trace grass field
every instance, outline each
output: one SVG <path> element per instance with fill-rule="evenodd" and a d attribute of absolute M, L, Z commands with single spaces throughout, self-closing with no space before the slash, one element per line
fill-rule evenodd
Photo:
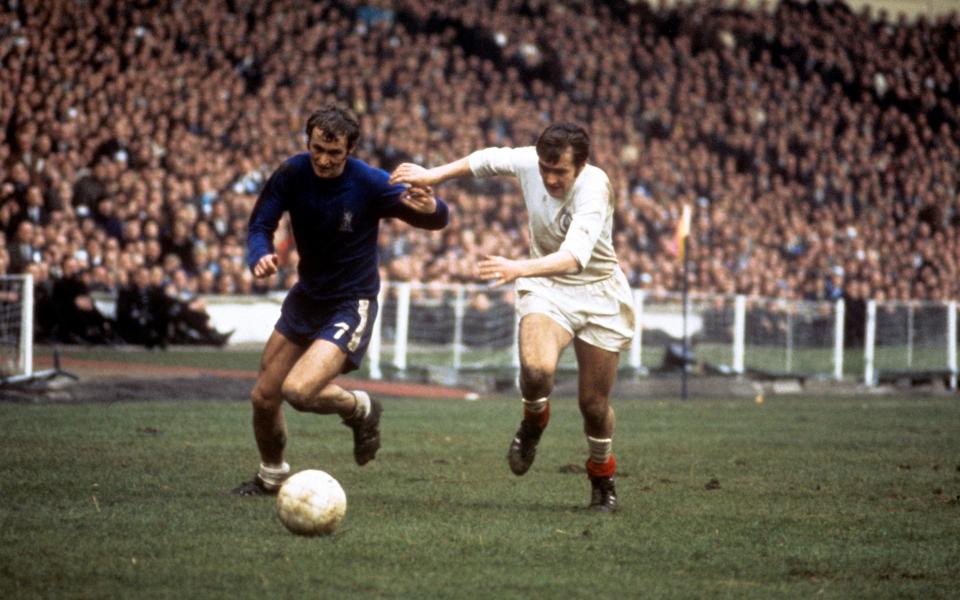
<path fill-rule="evenodd" d="M 436 598 L 805 597 L 956 597 L 960 582 L 960 402 L 956 397 L 768 399 L 762 406 L 750 401 L 617 401 L 620 513 L 602 516 L 584 511 L 590 489 L 581 468 L 586 451 L 574 400 L 559 398 L 533 470 L 521 479 L 510 474 L 503 457 L 519 411 L 514 398 L 493 398 L 472 402 L 389 398 L 383 424 L 384 448 L 376 461 L 362 468 L 351 463 L 349 431 L 332 419 L 289 412 L 289 459 L 295 469 L 324 468 L 340 480 L 350 499 L 346 521 L 333 537 L 308 539 L 291 536 L 276 520 L 272 498 L 233 498 L 228 489 L 253 473 L 257 461 L 249 425 L 249 409 L 244 402 L 152 402 L 81 405 L 0 404 L 0 499 L 0 598 L 356 598 L 379 597 Z"/>

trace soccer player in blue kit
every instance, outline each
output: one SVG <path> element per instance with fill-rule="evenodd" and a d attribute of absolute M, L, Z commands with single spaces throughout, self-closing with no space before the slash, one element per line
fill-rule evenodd
<path fill-rule="evenodd" d="M 355 461 L 362 466 L 374 458 L 380 446 L 379 420 L 383 409 L 380 401 L 359 390 L 349 391 L 332 382 L 337 375 L 358 369 L 369 342 L 372 323 L 378 314 L 377 297 L 380 286 L 377 243 L 380 219 L 396 217 L 420 229 L 441 229 L 448 224 L 448 207 L 427 187 L 389 185 L 387 173 L 350 156 L 360 135 L 359 122 L 353 113 L 335 106 L 327 106 L 309 116 L 306 126 L 308 151 L 289 158 L 273 173 L 258 198 L 250 218 L 248 236 L 248 263 L 255 277 L 264 278 L 277 272 L 279 260 L 271 242 L 283 212 L 288 211 L 299 256 L 298 280 L 286 296 L 280 316 L 262 354 L 258 377 L 251 393 L 254 434 L 260 454 L 260 465 L 256 476 L 233 490 L 238 495 L 274 495 L 291 471 L 284 459 L 287 432 L 282 406 L 284 399 L 296 410 L 324 414 L 338 414 L 353 432 Z"/>

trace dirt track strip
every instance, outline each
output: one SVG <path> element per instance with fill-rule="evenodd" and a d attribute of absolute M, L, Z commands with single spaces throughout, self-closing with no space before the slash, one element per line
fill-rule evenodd
<path fill-rule="evenodd" d="M 65 357 L 61 357 L 61 368 L 86 378 L 109 376 L 150 377 L 198 377 L 211 376 L 255 380 L 257 373 L 250 370 L 157 365 L 130 362 L 108 361 L 98 361 Z M 449 399 L 476 399 L 476 395 L 468 390 L 435 385 L 392 381 L 381 381 L 342 377 L 337 377 L 336 384 L 350 388 L 359 388 L 372 393 L 396 397 L 436 398 Z M 53 364 L 49 357 L 37 357 L 35 369 L 40 370 L 52 368 Z"/>

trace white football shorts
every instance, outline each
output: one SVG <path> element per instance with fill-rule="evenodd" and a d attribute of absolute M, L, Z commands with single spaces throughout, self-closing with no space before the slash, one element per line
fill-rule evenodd
<path fill-rule="evenodd" d="M 632 292 L 625 276 L 618 268 L 611 277 L 597 282 L 578 285 L 559 284 L 546 277 L 522 278 L 517 280 L 517 312 L 520 319 L 529 314 L 545 314 L 577 338 L 593 346 L 613 352 L 620 352 L 629 346 L 634 335 L 635 317 Z"/>

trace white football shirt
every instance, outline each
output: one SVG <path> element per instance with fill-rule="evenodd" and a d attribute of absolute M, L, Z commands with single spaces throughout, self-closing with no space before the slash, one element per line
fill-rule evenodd
<path fill-rule="evenodd" d="M 488 148 L 474 152 L 469 157 L 469 165 L 474 176 L 512 175 L 518 179 L 528 214 L 532 257 L 539 258 L 563 249 L 571 252 L 581 268 L 578 273 L 549 277 L 556 282 L 569 285 L 580 285 L 600 281 L 609 277 L 620 269 L 612 244 L 612 226 L 615 198 L 606 172 L 588 163 L 577 177 L 571 189 L 564 198 L 554 198 L 547 192 L 540 174 L 536 150 L 533 146 L 517 148 Z"/>

